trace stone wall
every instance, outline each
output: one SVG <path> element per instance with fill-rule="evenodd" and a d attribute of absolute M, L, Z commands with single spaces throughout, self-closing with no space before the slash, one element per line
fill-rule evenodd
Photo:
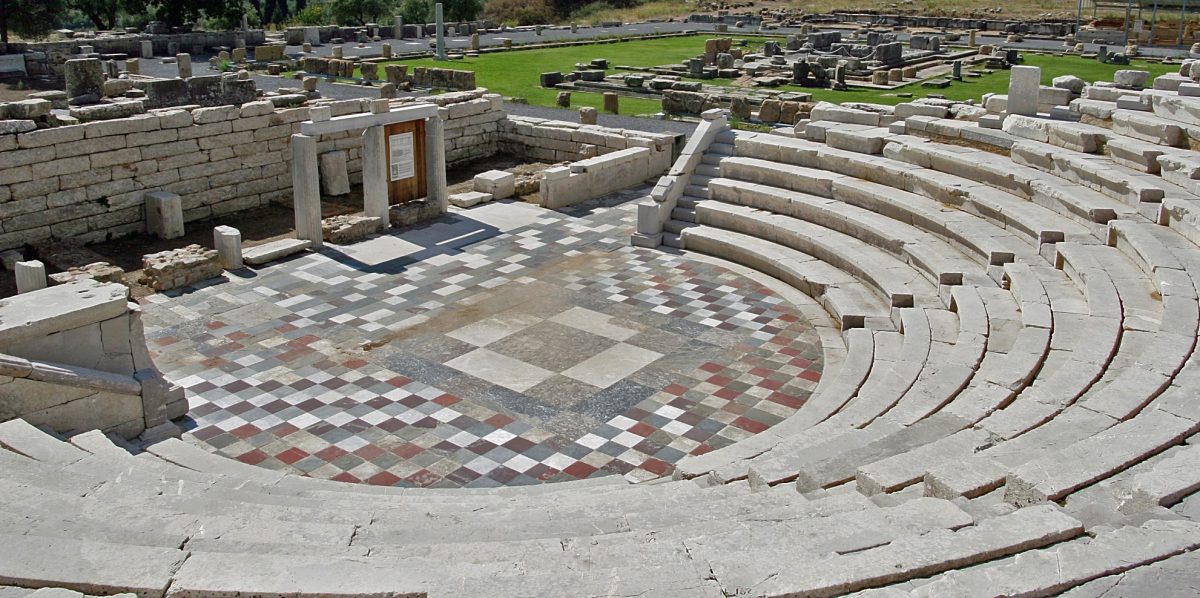
<path fill-rule="evenodd" d="M 81 280 L 11 297 L 0 304 L 0 422 L 18 418 L 65 433 L 80 432 L 96 428 L 130 438 L 185 414 L 187 407 L 182 389 L 166 382 L 151 362 L 145 342 L 138 305 L 128 302 L 126 287 L 120 284 Z"/>
<path fill-rule="evenodd" d="M 145 231 L 145 194 L 158 190 L 180 195 L 186 223 L 272 204 L 291 205 L 292 189 L 290 138 L 309 117 L 309 107 L 277 108 L 269 101 L 256 101 L 237 106 L 156 109 L 133 117 L 0 135 L 0 250 L 51 240 L 73 239 L 89 244 Z M 438 104 L 444 123 L 446 162 L 451 167 L 504 152 L 529 161 L 572 162 L 631 148 L 648 148 L 648 168 L 655 174 L 667 170 L 675 150 L 676 136 L 505 115 L 500 96 L 481 90 L 391 100 L 394 107 L 421 101 Z M 361 130 L 320 136 L 317 152 L 345 151 L 350 183 L 361 184 L 362 154 Z M 369 112 L 369 99 L 320 103 L 329 106 L 332 116 Z"/>
<path fill-rule="evenodd" d="M 501 122 L 499 146 L 501 151 L 532 161 L 553 162 L 575 161 L 634 147 L 644 147 L 652 150 L 651 161 L 655 172 L 664 172 L 672 160 L 676 139 L 674 135 L 650 133 L 534 118 L 511 116 Z"/>
<path fill-rule="evenodd" d="M 201 32 L 155 35 L 145 34 L 90 38 L 46 42 L 8 43 L 8 53 L 25 53 L 26 69 L 30 75 L 63 75 L 64 63 L 70 59 L 80 58 L 78 51 L 80 46 L 92 46 L 95 52 L 101 54 L 126 54 L 130 57 L 141 57 L 141 41 L 152 41 L 155 56 L 167 56 L 170 47 L 177 47 L 179 52 L 192 53 L 199 48 L 236 47 L 239 39 L 244 41 L 246 46 L 257 46 L 266 43 L 265 32 L 261 30 L 240 31 Z"/>
<path fill-rule="evenodd" d="M 292 193 L 290 137 L 309 116 L 309 107 L 277 109 L 267 100 L 235 106 L 152 110 L 140 116 L 0 136 L 0 250 L 51 239 L 72 239 L 95 242 L 144 231 L 144 195 L 150 191 L 165 191 L 181 195 L 186 223 L 273 203 L 290 204 Z M 447 162 L 451 165 L 496 154 L 500 124 L 504 117 L 499 96 L 480 91 L 438 95 L 430 99 L 445 107 Z M 322 136 L 318 152 L 346 150 L 351 181 L 361 183 L 361 130 Z M 369 111 L 368 99 L 328 103 L 334 116 Z M 399 105 L 417 99 L 396 100 Z"/>

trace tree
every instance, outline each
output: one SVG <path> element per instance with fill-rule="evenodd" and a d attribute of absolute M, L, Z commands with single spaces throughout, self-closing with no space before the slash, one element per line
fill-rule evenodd
<path fill-rule="evenodd" d="M 421 24 L 428 23 L 433 18 L 433 2 L 430 0 L 403 0 L 399 9 L 399 14 L 403 19 L 405 23 L 416 24 Z"/>
<path fill-rule="evenodd" d="M 112 30 L 117 26 L 118 16 L 121 12 L 139 14 L 144 13 L 146 9 L 145 0 L 69 0 L 68 4 L 70 8 L 74 8 L 87 17 L 98 30 Z"/>
<path fill-rule="evenodd" d="M 483 0 L 443 0 L 445 13 L 444 17 L 447 21 L 456 22 L 474 21 L 483 10 L 484 6 Z"/>
<path fill-rule="evenodd" d="M 146 0 L 148 5 L 154 7 L 158 19 L 173 27 L 181 26 L 185 23 L 194 21 L 205 15 L 211 18 L 231 24 L 236 24 L 240 21 L 241 7 L 241 0 Z"/>
<path fill-rule="evenodd" d="M 63 0 L 0 0 L 0 43 L 8 44 L 10 31 L 23 37 L 32 38 L 43 37 L 57 26 L 59 16 L 67 9 Z"/>
<path fill-rule="evenodd" d="M 388 0 L 331 0 L 328 5 L 331 14 L 338 24 L 364 25 L 377 20 L 389 14 L 392 8 L 392 3 Z"/>

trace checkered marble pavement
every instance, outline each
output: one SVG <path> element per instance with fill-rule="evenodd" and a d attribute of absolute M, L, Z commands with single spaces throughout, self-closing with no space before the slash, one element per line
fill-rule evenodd
<path fill-rule="evenodd" d="M 518 203 L 495 203 L 457 212 L 431 224 L 237 273 L 197 287 L 149 297 L 143 301 L 149 343 L 158 367 L 187 390 L 190 408 L 187 440 L 242 462 L 321 478 L 399 486 L 480 487 L 566 480 L 643 470 L 642 475 L 665 474 L 685 454 L 701 454 L 759 433 L 796 412 L 819 382 L 822 366 L 818 335 L 793 306 L 757 283 L 713 264 L 665 252 L 628 247 L 640 191 L 620 194 L 560 212 Z"/>

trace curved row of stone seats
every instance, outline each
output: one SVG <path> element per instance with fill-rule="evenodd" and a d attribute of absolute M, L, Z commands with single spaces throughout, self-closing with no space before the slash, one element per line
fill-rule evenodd
<path fill-rule="evenodd" d="M 909 423 L 920 418 L 920 413 L 926 413 L 930 410 L 939 406 L 947 399 L 940 396 L 936 389 L 962 387 L 973 372 L 974 366 L 979 360 L 979 353 L 982 348 L 982 343 L 975 343 L 973 355 L 971 349 L 971 343 L 966 343 L 958 347 L 959 352 L 969 355 L 965 359 L 961 359 L 962 366 L 957 372 L 953 371 L 949 364 L 935 375 L 924 377 L 925 386 L 917 384 L 907 390 L 912 391 L 913 397 L 920 397 L 919 401 L 910 397 L 909 402 L 903 403 L 911 415 L 907 415 Z M 900 396 L 906 394 L 903 392 L 893 395 L 893 400 L 880 403 L 879 401 L 856 401 L 855 406 L 874 404 L 876 408 L 868 413 L 859 408 L 866 416 L 859 419 L 855 425 L 864 425 L 869 423 L 874 419 L 899 404 Z M 725 210 L 728 214 L 729 206 L 723 206 L 709 202 L 704 202 L 697 208 L 697 212 L 703 211 L 706 206 L 712 205 L 714 210 Z M 845 477 L 853 475 L 853 469 L 846 470 L 843 466 L 841 475 Z M 717 471 L 718 477 L 730 477 L 729 471 Z M 864 441 L 869 442 L 878 438 L 868 435 L 861 435 Z M 905 409 L 901 409 L 896 414 L 898 418 L 905 419 Z M 824 429 L 831 431 L 838 429 L 832 423 Z M 743 217 L 754 218 L 754 213 L 743 213 Z M 936 356 L 944 359 L 947 355 L 954 356 L 952 352 Z M 746 473 L 733 472 L 734 479 Z M 840 422 L 853 421 L 848 417 L 842 417 Z M 925 404 L 925 411 L 921 412 L 921 407 L 912 406 Z M 838 441 L 840 445 L 845 449 L 845 441 Z M 806 412 L 803 408 L 798 415 L 802 416 Z M 848 410 L 842 415 L 849 415 L 853 410 Z M 786 452 L 776 449 L 773 453 Z M 791 468 L 792 478 L 796 469 Z M 982 329 L 986 332 L 986 324 Z M 906 327 L 907 331 L 913 327 Z M 968 347 L 965 352 L 963 346 Z M 877 221 L 878 226 L 882 221 Z M 959 361 L 953 359 L 949 361 Z"/>
<path fill-rule="evenodd" d="M 982 150 L 965 149 L 920 139 L 913 141 L 898 139 L 884 148 L 884 156 L 973 180 L 1050 209 L 1089 227 L 1092 232 L 1099 231 L 1107 221 L 1136 214 L 1137 210 L 1101 192 L 1061 177 L 1048 166 L 1046 172 L 1035 167 L 1054 160 L 1059 153 L 1066 154 L 1068 150 L 1032 141 L 1017 141 L 1010 150 L 1014 160 L 997 160 L 995 154 Z M 1026 163 L 1017 162 L 1017 156 L 1038 155 Z M 1112 184 L 1123 184 L 1118 180 Z"/>
<path fill-rule="evenodd" d="M 750 587 L 759 595 L 823 594 L 864 588 L 943 571 L 1073 538 L 1083 530 L 1079 522 L 1049 507 L 1037 506 L 992 519 L 977 519 L 945 500 L 926 498 L 880 507 L 853 492 L 806 499 L 788 488 L 748 496 L 754 501 L 789 493 L 801 502 L 761 509 L 746 508 L 747 518 L 694 525 L 672 520 L 645 532 L 617 530 L 574 536 L 560 532 L 544 539 L 516 540 L 499 534 L 490 542 L 462 526 L 456 535 L 429 534 L 429 521 L 416 518 L 387 536 L 374 519 L 359 527 L 345 524 L 354 514 L 338 509 L 311 510 L 294 503 L 272 504 L 247 502 L 256 492 L 248 479 L 238 494 L 192 496 L 187 482 L 168 473 L 179 466 L 117 453 L 94 432 L 74 441 L 92 450 L 90 467 L 110 459 L 124 477 L 101 476 L 102 486 L 79 494 L 97 479 L 75 470 L 9 453 L 5 470 L 30 470 L 25 484 L 4 479 L 3 512 L 18 511 L 29 522 L 21 535 L 3 534 L 7 551 L 0 551 L 0 579 L 26 586 L 56 586 L 107 593 L 131 590 L 140 596 L 279 595 L 346 596 L 384 592 L 391 596 L 494 595 L 608 595 L 648 591 L 657 596 L 729 595 Z M 155 474 L 128 465 L 130 461 L 163 465 Z M 506 525 L 520 526 L 521 521 L 499 514 Z M 627 566 L 632 557 L 640 564 L 633 571 Z M 678 505 L 662 507 L 679 515 Z"/>
<path fill-rule="evenodd" d="M 1092 243 L 1094 243 L 1094 240 L 1092 240 Z M 1102 369 L 1102 371 L 1103 371 L 1103 370 Z"/>
<path fill-rule="evenodd" d="M 905 596 L 927 597 L 946 596 L 1039 596 L 1054 595 L 1089 582 L 1177 558 L 1183 559 L 1192 567 L 1196 566 L 1197 553 L 1191 552 L 1200 547 L 1200 524 L 1195 522 L 1151 520 L 1137 526 L 1126 526 L 1096 533 L 1094 537 L 1067 541 L 1050 548 L 1030 551 L 968 569 L 945 573 L 927 580 L 914 589 L 892 588 L 863 592 L 862 597 Z M 1168 589 L 1151 584 L 1142 591 Z"/>
<path fill-rule="evenodd" d="M 1130 364 L 1126 369 L 1114 368 L 1119 374 L 1105 374 L 1106 379 L 1089 390 L 1076 406 L 1069 407 L 1052 420 L 1028 433 L 979 453 L 968 460 L 951 467 L 932 469 L 926 479 L 926 485 L 940 495 L 953 495 L 961 491 L 968 495 L 975 495 L 999 486 L 1002 482 L 1004 468 L 999 463 L 1020 464 L 1050 448 L 1098 432 L 1114 425 L 1118 420 L 1102 413 L 1106 411 L 1120 417 L 1150 401 L 1161 391 L 1161 376 L 1159 382 L 1147 381 L 1144 372 L 1148 369 L 1163 367 L 1170 369 L 1170 362 L 1145 361 L 1147 357 L 1154 359 L 1153 354 L 1141 354 L 1141 360 Z M 1000 427 L 987 420 L 982 424 L 1002 433 L 1007 429 L 1023 432 L 1029 427 L 1030 418 L 1016 418 L 1020 425 L 1004 420 L 1003 414 L 996 414 Z M 1039 422 L 1056 414 L 1060 410 L 1051 405 L 1032 421 Z M 1186 301 L 1194 302 L 1194 291 L 1188 291 Z M 993 460 L 986 466 L 980 464 Z"/>
<path fill-rule="evenodd" d="M 799 157 L 798 161 L 804 161 L 810 163 L 814 162 L 816 157 L 821 151 L 818 145 L 807 142 L 798 142 L 794 140 L 782 140 L 776 143 L 777 138 L 758 142 L 750 141 L 744 144 L 740 135 L 736 143 L 740 147 L 749 146 L 758 151 L 758 155 L 763 155 L 771 157 L 778 157 L 782 151 Z M 896 169 L 895 179 L 903 179 L 903 166 L 908 166 L 902 164 L 902 168 Z M 870 169 L 870 164 L 860 169 L 864 172 L 877 172 Z M 994 258 L 994 254 L 989 254 L 988 259 Z M 850 161 L 842 160 L 843 166 Z M 1027 251 L 1025 257 L 1032 253 Z M 773 149 L 775 154 L 768 153 Z M 886 166 L 879 170 L 887 170 Z M 1003 260 L 993 260 L 998 262 Z"/>
<path fill-rule="evenodd" d="M 1001 168 L 991 174 L 984 169 L 995 160 L 990 156 L 976 156 L 979 160 L 962 159 L 964 148 L 937 145 L 908 136 L 893 136 L 884 150 L 885 154 L 919 142 L 928 150 L 922 158 L 909 159 L 863 155 L 830 148 L 819 143 L 759 135 L 738 135 L 737 152 L 741 155 L 834 172 L 851 177 L 842 181 L 843 189 L 854 181 L 875 183 L 919 197 L 943 204 L 948 204 L 997 227 L 1012 236 L 1023 237 L 1034 247 L 1064 239 L 1076 240 L 1091 236 L 1090 229 L 1063 217 L 1052 210 L 999 190 L 1000 185 L 990 186 L 983 184 L 992 178 L 1006 179 Z M 1005 239 L 1005 233 L 990 233 L 991 237 Z M 912 222 L 918 225 L 929 225 L 928 221 L 923 219 Z M 987 262 L 1002 261 L 989 254 Z M 847 194 L 839 192 L 839 199 Z"/>

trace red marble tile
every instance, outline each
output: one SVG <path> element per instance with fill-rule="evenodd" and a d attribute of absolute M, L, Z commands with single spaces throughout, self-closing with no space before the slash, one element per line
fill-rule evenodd
<path fill-rule="evenodd" d="M 732 423 L 737 427 L 755 434 L 759 433 L 770 427 L 768 425 L 745 417 L 739 417 Z"/>
<path fill-rule="evenodd" d="M 365 480 L 367 484 L 379 486 L 393 486 L 398 482 L 402 481 L 403 479 L 388 471 L 383 471 Z"/>
<path fill-rule="evenodd" d="M 588 477 L 597 470 L 597 468 L 581 461 L 576 461 L 576 462 L 564 469 L 562 473 L 581 479 Z"/>
<path fill-rule="evenodd" d="M 261 450 L 255 449 L 237 457 L 237 460 L 250 465 L 256 465 L 270 457 Z"/>
<path fill-rule="evenodd" d="M 297 447 L 292 447 L 276 455 L 275 458 L 289 465 L 291 465 L 308 456 L 308 453 Z"/>

